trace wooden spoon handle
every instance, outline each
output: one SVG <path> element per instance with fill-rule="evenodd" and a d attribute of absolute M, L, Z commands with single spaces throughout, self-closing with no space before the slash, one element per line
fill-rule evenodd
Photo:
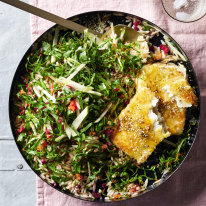
<path fill-rule="evenodd" d="M 74 22 L 63 18 L 48 12 L 38 8 L 30 5 L 21 1 L 17 0 L 0 0 L 1 1 L 8 4 L 25 11 L 43 18 L 47 20 L 51 21 L 58 24 L 62 26 L 78 32 L 83 33 L 86 28 L 87 30 L 87 28 Z M 96 35 L 100 34 L 99 33 L 90 29 L 88 29 L 89 32 L 94 34 Z"/>

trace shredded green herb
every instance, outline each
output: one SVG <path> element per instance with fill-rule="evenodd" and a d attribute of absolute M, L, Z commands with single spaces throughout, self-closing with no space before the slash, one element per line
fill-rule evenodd
<path fill-rule="evenodd" d="M 18 136 L 17 140 L 22 147 L 25 156 L 30 162 L 33 168 L 41 173 L 43 178 L 48 178 L 55 186 L 57 184 L 65 190 L 69 190 L 67 186 L 68 181 L 75 180 L 76 189 L 79 190 L 82 184 L 91 192 L 95 193 L 94 198 L 99 198 L 97 189 L 93 191 L 92 187 L 95 183 L 101 191 L 102 195 L 106 195 L 107 188 L 106 184 L 110 183 L 115 191 L 123 190 L 128 184 L 133 183 L 140 186 L 144 185 L 147 179 L 152 183 L 158 180 L 165 171 L 171 172 L 182 160 L 184 156 L 184 148 L 190 138 L 187 134 L 183 134 L 179 139 L 176 148 L 169 147 L 165 142 L 161 143 L 161 151 L 154 155 L 157 160 L 150 163 L 147 162 L 141 165 L 137 166 L 135 161 L 117 149 L 110 141 L 110 136 L 117 123 L 115 120 L 131 98 L 135 93 L 135 78 L 142 67 L 139 45 L 138 42 L 124 44 L 118 37 L 115 45 L 112 38 L 105 39 L 100 45 L 90 40 L 86 31 L 83 38 L 80 38 L 73 34 L 68 33 L 60 37 L 58 43 L 53 45 L 48 42 L 43 42 L 41 48 L 35 52 L 30 54 L 26 66 L 27 74 L 23 78 L 23 82 L 18 84 L 18 115 L 16 119 L 17 132 Z M 145 30 L 150 30 L 149 25 L 146 25 Z M 47 177 L 43 174 L 50 174 Z M 134 56 L 131 51 L 135 52 Z"/>

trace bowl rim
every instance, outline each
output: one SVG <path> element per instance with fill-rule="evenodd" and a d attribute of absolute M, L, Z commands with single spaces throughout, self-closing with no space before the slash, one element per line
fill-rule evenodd
<path fill-rule="evenodd" d="M 176 43 L 179 49 L 183 52 L 187 59 L 187 64 L 188 62 L 190 68 L 192 71 L 196 88 L 196 94 L 198 98 L 198 103 L 199 113 L 197 117 L 197 126 L 195 127 L 195 131 L 193 134 L 194 137 L 187 152 L 185 156 L 179 165 L 168 175 L 164 178 L 162 178 L 162 182 L 161 183 L 154 186 L 141 193 L 136 196 L 125 199 L 122 199 L 114 201 L 108 201 L 96 199 L 93 200 L 89 199 L 84 199 L 80 196 L 77 196 L 71 193 L 69 193 L 59 188 L 48 182 L 44 179 L 31 167 L 30 163 L 25 157 L 17 141 L 12 122 L 12 108 L 13 106 L 11 102 L 12 102 L 13 92 L 15 85 L 15 80 L 18 75 L 21 66 L 24 60 L 28 55 L 34 44 L 40 40 L 45 34 L 49 32 L 57 26 L 57 24 L 56 24 L 49 28 L 43 33 L 33 42 L 31 44 L 21 59 L 15 72 L 13 76 L 12 81 L 10 88 L 8 110 L 9 108 L 9 120 L 12 133 L 15 143 L 24 160 L 35 174 L 42 180 L 50 186 L 56 190 L 64 194 L 77 199 L 89 202 L 104 203 L 109 203 L 120 202 L 130 200 L 136 198 L 138 198 L 144 194 L 145 194 L 153 190 L 161 185 L 167 180 L 178 170 L 185 160 L 190 152 L 194 144 L 197 134 L 199 128 L 200 120 L 201 108 L 201 104 L 200 100 L 201 100 L 199 84 L 195 71 L 188 57 L 184 51 L 174 38 L 173 38 L 164 30 L 155 24 L 148 20 L 139 16 L 130 13 L 117 10 L 91 10 L 93 11 L 84 12 L 73 15 L 66 19 L 70 20 L 73 18 L 85 15 L 89 15 L 93 13 L 103 13 L 103 12 L 112 14 L 115 13 L 120 13 L 124 15 L 128 15 L 138 19 L 147 21 L 150 24 L 158 28 L 161 32 L 165 34 L 170 38 L 172 42 Z"/>

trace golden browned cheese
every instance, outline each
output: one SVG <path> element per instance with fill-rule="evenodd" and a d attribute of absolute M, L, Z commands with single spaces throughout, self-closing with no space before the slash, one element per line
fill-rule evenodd
<path fill-rule="evenodd" d="M 145 65 L 137 79 L 137 91 L 126 108 L 122 110 L 118 118 L 119 126 L 112 136 L 112 141 L 118 148 L 126 153 L 132 158 L 136 159 L 137 163 L 140 164 L 147 160 L 147 159 L 155 149 L 158 144 L 165 138 L 171 135 L 171 134 L 178 135 L 182 133 L 184 128 L 186 116 L 186 111 L 187 107 L 191 107 L 193 105 L 197 106 L 197 99 L 192 89 L 187 80 L 186 70 L 183 65 L 176 65 L 172 63 L 167 64 L 159 63 L 149 65 Z"/>
<path fill-rule="evenodd" d="M 161 114 L 164 120 L 164 124 L 165 124 L 169 132 L 174 135 L 179 135 L 183 133 L 186 117 L 186 108 L 179 108 L 176 103 L 175 101 L 171 102 L 170 102 L 163 104 L 160 103 L 158 106 L 159 111 Z"/>
<path fill-rule="evenodd" d="M 156 64 L 146 65 L 144 66 L 138 79 L 138 88 L 145 86 L 152 90 L 151 91 L 155 92 L 156 96 L 162 100 L 162 102 L 170 102 L 175 99 L 179 107 L 189 107 L 197 104 L 197 100 L 192 88 L 189 84 L 187 80 L 186 70 L 184 66 L 182 65 L 176 65 L 172 63 L 168 64 L 158 63 L 154 63 Z"/>
<path fill-rule="evenodd" d="M 151 154 L 159 143 L 165 138 L 171 134 L 168 132 L 164 132 L 162 125 L 159 124 L 158 120 L 158 116 L 154 113 L 155 107 L 158 101 L 155 97 L 155 93 L 151 92 L 149 88 L 144 87 L 139 89 L 125 109 L 122 110 L 120 114 L 118 119 L 119 123 L 119 128 L 113 133 L 112 137 L 112 141 L 119 149 L 123 151 L 131 157 L 137 160 L 137 163 L 140 164 L 144 162 Z"/>
<path fill-rule="evenodd" d="M 183 132 L 185 123 L 186 115 L 186 108 L 193 105 L 197 105 L 197 100 L 192 88 L 189 84 L 187 80 L 186 70 L 183 65 L 176 65 L 171 63 L 169 64 L 155 63 L 157 64 L 148 65 L 144 66 L 138 79 L 138 83 L 137 87 L 139 88 L 147 86 L 151 91 L 155 92 L 156 97 L 160 99 L 158 109 L 162 116 L 167 127 L 168 131 L 175 135 L 179 135 Z"/>

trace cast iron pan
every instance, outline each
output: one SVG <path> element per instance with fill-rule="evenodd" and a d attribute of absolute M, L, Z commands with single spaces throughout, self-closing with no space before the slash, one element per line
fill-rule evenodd
<path fill-rule="evenodd" d="M 44 40 L 48 41 L 52 39 L 56 25 L 48 30 L 43 34 L 32 44 L 23 57 L 19 65 L 18 66 L 13 79 L 10 91 L 9 104 L 9 113 L 10 123 L 15 142 L 19 150 L 26 162 L 30 165 L 29 161 L 25 158 L 20 146 L 17 141 L 17 137 L 14 124 L 15 116 L 14 106 L 16 93 L 16 84 L 21 81 L 21 76 L 26 73 L 25 66 L 26 61 L 27 63 L 27 58 L 31 52 L 40 47 L 42 41 Z M 94 11 L 77 15 L 68 19 L 75 21 L 80 24 L 84 25 L 88 27 L 92 27 L 98 24 L 99 17 L 104 20 L 105 20 L 109 27 L 109 21 L 114 23 L 114 25 L 119 24 L 123 24 L 128 25 L 128 22 L 126 22 L 126 16 L 134 17 L 146 21 L 150 24 L 160 29 L 162 33 L 168 35 L 173 42 L 177 45 L 179 50 L 184 53 L 182 49 L 172 37 L 171 37 L 164 31 L 157 26 L 150 22 L 137 16 L 122 12 L 106 11 Z M 190 84 L 193 88 L 198 100 L 198 106 L 187 109 L 187 113 L 185 127 L 184 131 L 187 131 L 189 128 L 189 123 L 191 120 L 197 124 L 192 125 L 189 134 L 191 138 L 188 145 L 185 150 L 186 150 L 186 154 L 182 162 L 183 162 L 190 150 L 194 142 L 198 128 L 199 124 L 200 114 L 200 92 L 198 82 L 193 68 L 189 60 L 184 64 L 187 69 L 188 79 Z M 161 183 L 153 185 L 149 183 L 146 191 L 140 194 L 143 194 L 155 188 L 161 184 L 165 181 L 178 169 L 180 165 L 178 165 L 172 172 L 164 176 Z M 76 198 L 84 200 L 89 200 L 84 198 L 76 196 L 66 191 L 63 191 L 58 185 L 56 186 L 50 184 L 43 179 L 45 182 L 57 190 L 63 193 Z M 157 160 L 155 153 L 161 150 L 161 142 L 147 161 L 148 164 Z M 161 39 L 163 39 L 163 35 L 161 33 L 159 36 L 155 36 L 151 41 L 154 45 L 159 46 L 161 43 Z M 172 136 L 167 139 L 175 143 L 178 139 Z M 103 198 L 102 200 L 93 200 L 96 202 L 106 202 Z M 36 171 L 30 166 L 33 171 L 40 177 L 40 174 Z M 135 197 L 136 198 L 140 196 Z"/>

